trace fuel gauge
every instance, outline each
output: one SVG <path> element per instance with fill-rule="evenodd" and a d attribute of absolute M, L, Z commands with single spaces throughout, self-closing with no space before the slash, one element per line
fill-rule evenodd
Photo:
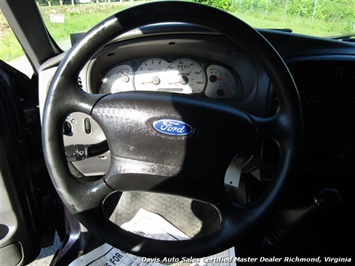
<path fill-rule="evenodd" d="M 233 97 L 236 93 L 236 83 L 234 78 L 231 72 L 227 69 L 221 66 L 217 65 L 210 65 L 206 70 L 208 78 L 208 82 L 206 88 L 205 95 L 211 98 L 229 98 Z"/>

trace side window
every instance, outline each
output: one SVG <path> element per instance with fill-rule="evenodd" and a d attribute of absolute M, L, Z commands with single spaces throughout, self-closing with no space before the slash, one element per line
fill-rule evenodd
<path fill-rule="evenodd" d="M 0 60 L 4 61 L 29 77 L 33 76 L 33 69 L 16 37 L 13 32 L 2 12 L 0 10 Z"/>

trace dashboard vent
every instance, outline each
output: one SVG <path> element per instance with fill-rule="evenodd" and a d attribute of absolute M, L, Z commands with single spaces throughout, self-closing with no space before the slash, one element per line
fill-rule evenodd
<path fill-rule="evenodd" d="M 295 63 L 294 67 L 293 72 L 294 77 L 299 90 L 331 90 L 335 88 L 339 82 L 341 75 L 338 66 L 319 63 L 304 61 L 306 62 L 299 62 Z"/>
<path fill-rule="evenodd" d="M 342 136 L 342 138 L 353 138 L 355 129 L 355 61 L 345 60 L 310 60 L 289 62 L 290 71 L 292 72 L 301 97 L 302 106 L 304 114 L 305 136 L 317 135 Z"/>
<path fill-rule="evenodd" d="M 354 86 L 355 82 L 355 62 L 354 64 L 350 66 L 344 67 L 343 72 L 343 76 L 341 85 L 343 86 L 341 88 L 345 90 L 355 90 Z"/>

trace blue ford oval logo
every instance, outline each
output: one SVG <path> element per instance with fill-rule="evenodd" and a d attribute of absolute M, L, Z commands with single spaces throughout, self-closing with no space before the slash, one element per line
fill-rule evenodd
<path fill-rule="evenodd" d="M 176 136 L 184 136 L 190 134 L 193 130 L 191 126 L 183 122 L 178 120 L 168 119 L 160 119 L 162 120 L 155 121 L 153 124 L 154 129 L 164 134 Z"/>

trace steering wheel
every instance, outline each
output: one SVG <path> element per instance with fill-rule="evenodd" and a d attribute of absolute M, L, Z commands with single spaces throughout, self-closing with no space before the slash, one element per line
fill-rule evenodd
<path fill-rule="evenodd" d="M 64 57 L 50 85 L 43 116 L 43 143 L 46 162 L 53 183 L 65 205 L 88 230 L 105 242 L 130 253 L 147 257 L 179 257 L 188 256 L 201 257 L 216 253 L 234 245 L 265 219 L 278 201 L 298 157 L 302 134 L 302 116 L 299 96 L 293 80 L 282 59 L 269 43 L 257 32 L 239 19 L 220 10 L 199 4 L 180 2 L 158 2 L 139 5 L 119 12 L 103 21 L 89 31 Z M 255 116 L 219 102 L 203 98 L 162 92 L 127 92 L 108 95 L 89 94 L 80 89 L 76 82 L 79 72 L 88 60 L 107 42 L 128 31 L 142 26 L 162 22 L 180 22 L 197 24 L 225 35 L 262 65 L 275 88 L 279 103 L 278 111 L 269 117 Z M 115 191 L 140 191 L 164 193 L 191 198 L 211 204 L 220 216 L 219 227 L 208 235 L 181 241 L 162 241 L 143 237 L 124 230 L 109 220 L 103 212 L 103 201 Z M 64 153 L 62 131 L 64 120 L 71 112 L 82 112 L 92 116 L 104 130 L 111 153 L 111 164 L 107 173 L 102 179 L 91 182 L 83 182 L 71 176 Z M 275 175 L 267 188 L 260 198 L 248 205 L 239 204 L 225 192 L 224 178 L 225 172 L 233 157 L 240 148 L 260 137 L 273 138 L 279 146 L 280 156 Z"/>

